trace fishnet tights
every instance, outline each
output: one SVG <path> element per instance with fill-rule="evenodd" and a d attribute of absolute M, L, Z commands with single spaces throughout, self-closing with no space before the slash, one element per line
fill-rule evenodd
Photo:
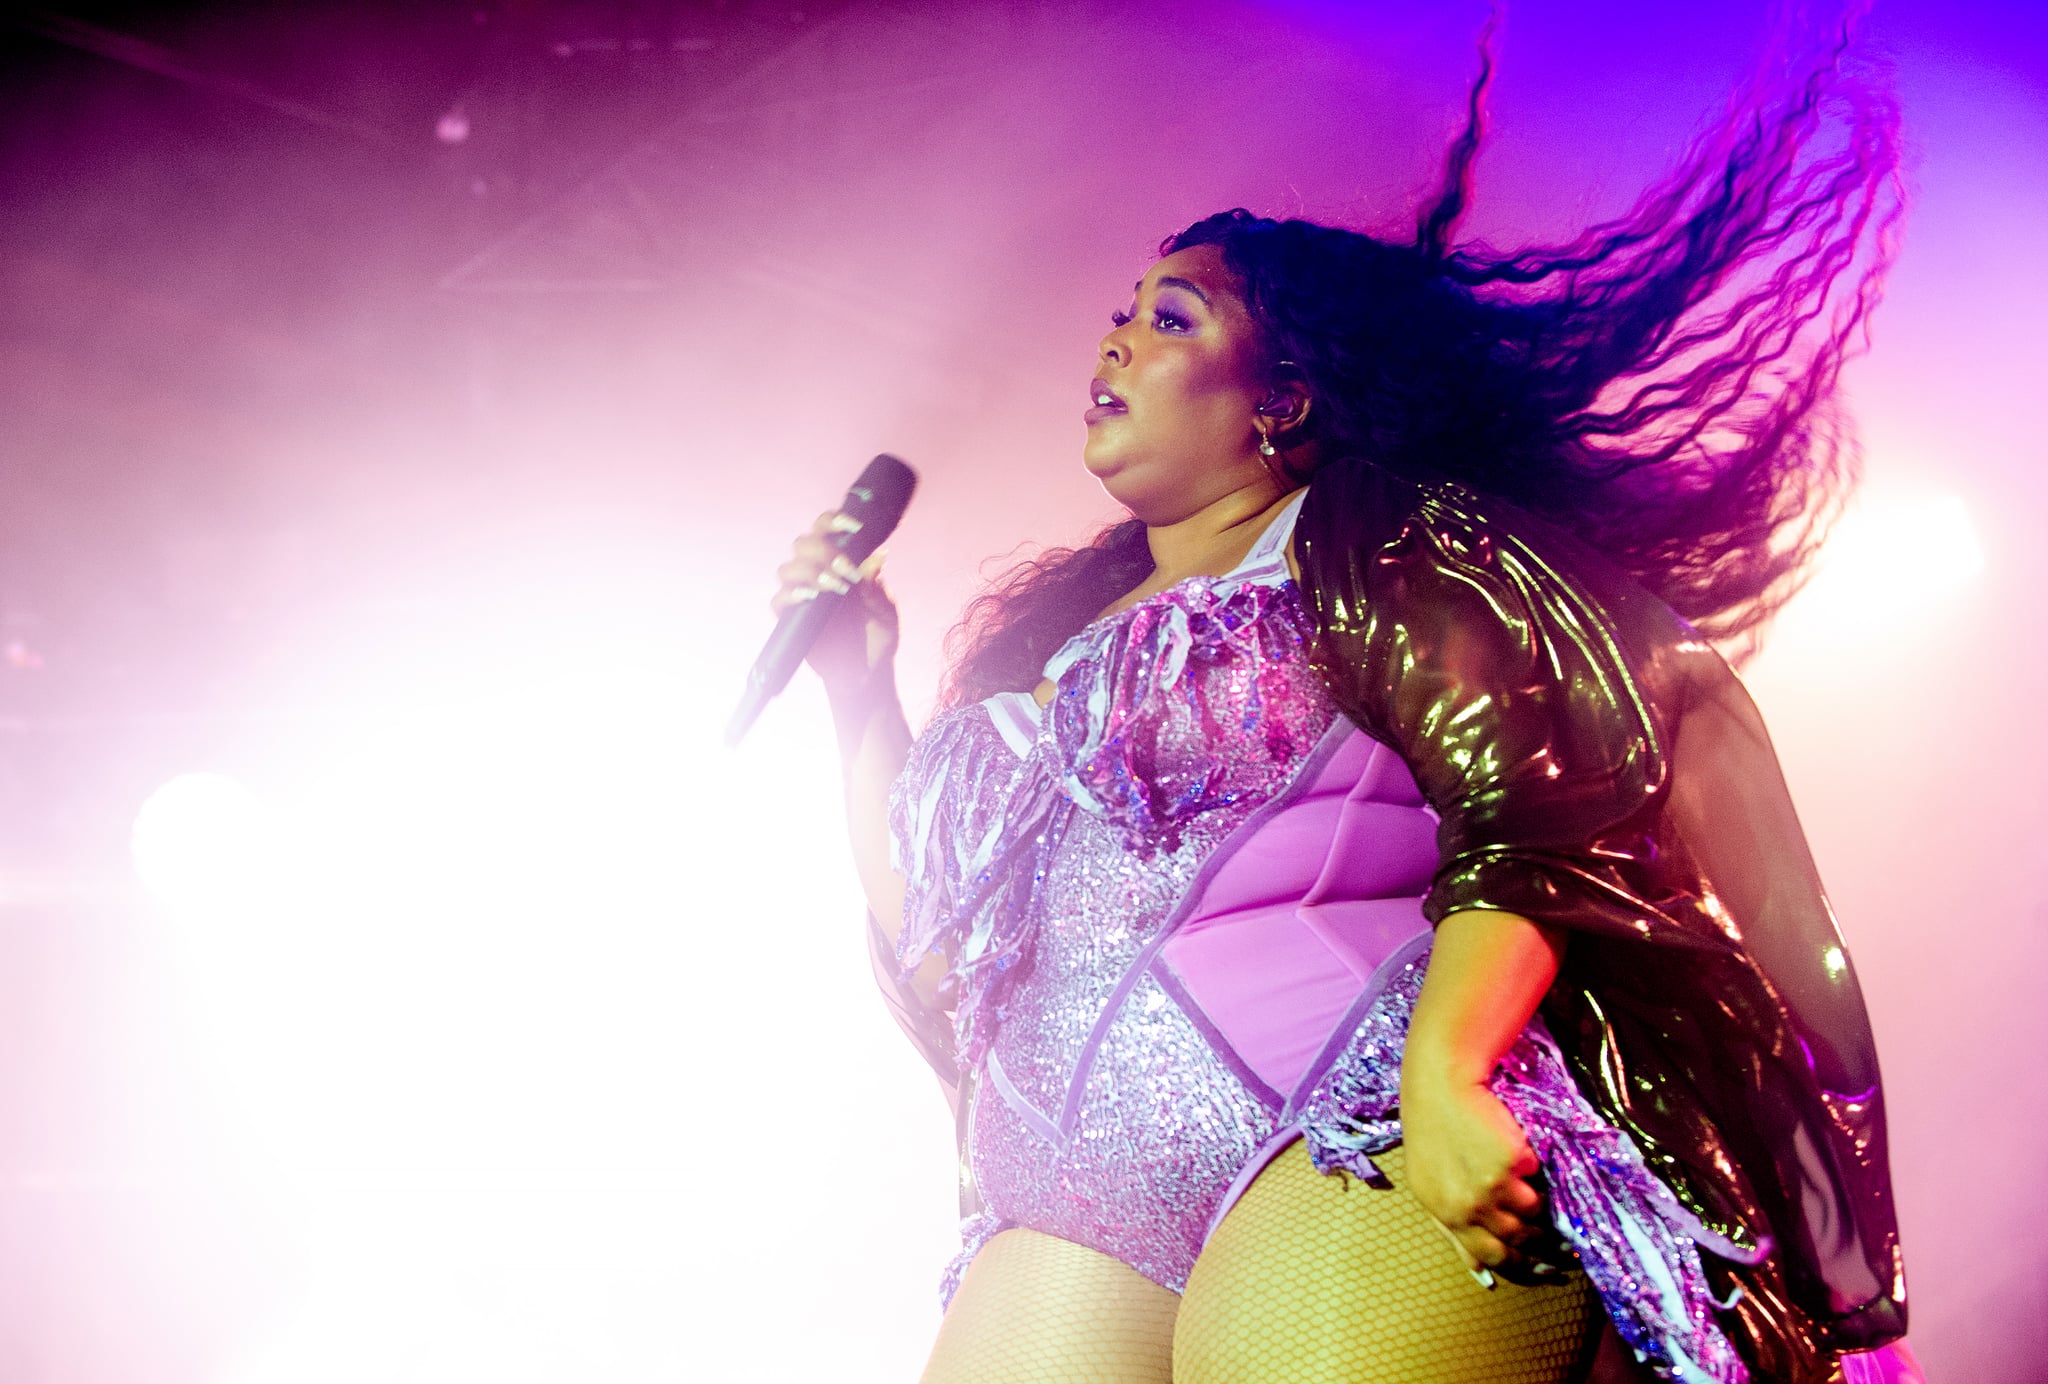
<path fill-rule="evenodd" d="M 996 1237 L 974 1260 L 943 1323 L 923 1384 L 1501 1384 L 1559 1384 L 1584 1378 L 1598 1303 L 1580 1275 L 1556 1287 L 1478 1289 L 1429 1215 L 1406 1193 L 1400 1149 L 1378 1160 L 1396 1185 L 1391 1191 L 1317 1173 L 1298 1142 L 1264 1171 L 1207 1244 L 1182 1299 L 1097 1251 L 1030 1230 L 1011 1230 Z"/>
<path fill-rule="evenodd" d="M 1375 1159 L 1395 1184 L 1391 1190 L 1316 1172 L 1302 1143 L 1295 1143 L 1259 1177 L 1206 1245 L 1190 1279 L 1175 1338 L 1173 1379 L 1179 1384 L 1353 1384 L 1559 1384 L 1582 1377 L 1597 1320 L 1597 1300 L 1581 1274 L 1549 1287 L 1520 1287 L 1500 1280 L 1491 1292 L 1477 1287 L 1451 1243 L 1406 1189 L 1403 1149 Z"/>
<path fill-rule="evenodd" d="M 922 1380 L 927 1384 L 1170 1384 L 1174 1329 L 1180 1298 L 1119 1261 L 1090 1248 L 1027 1229 L 1012 1229 L 997 1235 L 973 1258 L 943 1322 Z"/>

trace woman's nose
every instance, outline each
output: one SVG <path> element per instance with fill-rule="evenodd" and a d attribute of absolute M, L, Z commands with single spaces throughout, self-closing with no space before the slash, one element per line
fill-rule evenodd
<path fill-rule="evenodd" d="M 1120 339 L 1120 329 L 1114 329 L 1101 340 L 1098 347 L 1099 360 L 1121 366 L 1129 364 L 1128 350 Z"/>

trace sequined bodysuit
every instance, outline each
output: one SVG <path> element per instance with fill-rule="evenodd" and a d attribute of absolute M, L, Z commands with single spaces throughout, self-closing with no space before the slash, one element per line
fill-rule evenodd
<path fill-rule="evenodd" d="M 1319 1168 L 1377 1178 L 1370 1156 L 1400 1141 L 1396 1103 L 1401 1047 L 1431 937 L 1420 904 L 1436 866 L 1435 822 L 1402 761 L 1342 718 L 1303 652 L 1311 630 L 1285 563 L 1291 508 L 1228 575 L 1194 578 L 1087 627 L 1046 666 L 1055 694 L 1043 711 L 1027 694 L 1008 694 L 940 715 L 916 744 L 891 804 L 899 861 L 909 886 L 899 960 L 909 968 L 936 950 L 951 963 L 958 1059 L 976 1078 L 964 1152 L 984 1210 L 970 1218 L 947 1292 L 979 1246 L 1007 1226 L 1025 1226 L 1094 1247 L 1179 1292 L 1210 1231 L 1256 1174 L 1294 1138 L 1305 1138 Z M 1655 1342 L 1715 1379 L 1740 1379 L 1740 1366 L 1713 1323 L 1695 1245 L 1742 1254 L 1709 1234 L 1646 1171 L 1631 1145 L 1579 1098 L 1539 1023 L 1515 1046 L 1495 1083 L 1545 1161 L 1558 1220 L 1631 1343 Z"/>

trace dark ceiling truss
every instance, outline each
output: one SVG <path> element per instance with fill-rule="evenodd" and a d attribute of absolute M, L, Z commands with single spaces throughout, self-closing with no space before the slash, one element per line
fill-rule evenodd
<path fill-rule="evenodd" d="M 35 7 L 7 8 L 0 16 L 17 28 L 104 59 L 249 104 L 383 148 L 397 147 L 402 141 L 393 132 L 289 98 L 240 77 L 200 67 L 174 51 L 159 44 L 94 23 Z"/>
<path fill-rule="evenodd" d="M 571 292 L 662 292 L 687 287 L 715 263 L 724 275 L 907 339 L 927 338 L 936 325 L 907 312 L 900 300 L 777 251 L 775 240 L 801 236 L 804 221 L 830 242 L 832 209 L 856 215 L 865 195 L 872 206 L 874 146 L 849 147 L 849 137 L 873 141 L 879 127 L 909 141 L 935 137 L 917 113 L 945 107 L 960 122 L 999 97 L 1007 64 L 999 42 L 941 42 L 947 18 L 906 6 L 885 17 L 878 41 L 877 8 L 812 18 L 799 36 L 690 102 L 660 128 L 534 213 L 447 275 L 440 286 L 449 292 L 513 297 Z M 879 61 L 883 53 L 948 51 L 948 61 Z M 753 239 L 749 254 L 732 254 L 734 237 Z"/>

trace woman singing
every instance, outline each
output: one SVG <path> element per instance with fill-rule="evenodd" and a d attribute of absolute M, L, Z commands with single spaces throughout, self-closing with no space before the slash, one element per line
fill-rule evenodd
<path fill-rule="evenodd" d="M 836 553 L 841 516 L 824 515 L 782 570 L 778 609 L 825 589 L 857 593 L 811 657 L 835 708 L 860 877 L 889 948 L 891 1003 L 958 1093 L 968 1220 L 926 1381 L 1488 1382 L 1584 1379 L 1603 1326 L 1660 1378 L 1821 1382 L 1905 1329 L 1876 1059 L 1858 988 L 1756 713 L 1721 655 L 1789 597 L 1854 474 L 1835 383 L 1877 297 L 1897 212 L 1893 114 L 1885 98 L 1839 75 L 1836 54 L 1797 80 L 1753 95 L 1627 216 L 1557 248 L 1506 254 L 1452 242 L 1479 137 L 1482 92 L 1412 239 L 1223 212 L 1170 237 L 1099 345 L 1086 411 L 1085 465 L 1130 517 L 1085 546 L 1029 560 L 971 606 L 938 715 L 913 739 L 894 691 L 895 612 L 880 584 Z"/>

